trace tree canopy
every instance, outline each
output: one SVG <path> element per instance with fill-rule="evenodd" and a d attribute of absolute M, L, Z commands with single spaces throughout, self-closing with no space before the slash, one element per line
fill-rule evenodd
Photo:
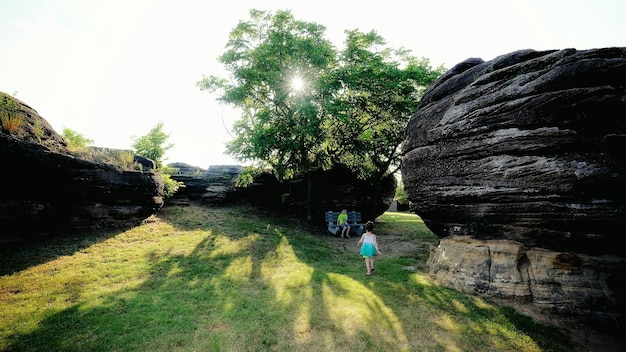
<path fill-rule="evenodd" d="M 63 138 L 67 141 L 69 150 L 83 150 L 94 143 L 93 139 L 89 139 L 80 133 L 69 128 L 64 128 L 62 134 Z"/>
<path fill-rule="evenodd" d="M 233 124 L 234 138 L 227 144 L 227 152 L 237 160 L 271 167 L 279 179 L 288 178 L 296 173 L 320 167 L 325 169 L 338 164 L 347 166 L 367 178 L 377 178 L 397 170 L 400 164 L 400 145 L 404 138 L 404 130 L 411 114 L 416 110 L 423 91 L 444 71 L 443 66 L 432 70 L 428 60 L 413 57 L 409 50 L 388 48 L 384 39 L 375 32 L 363 33 L 356 30 L 346 31 L 345 49 L 339 50 L 325 37 L 325 26 L 296 20 L 289 11 L 270 12 L 251 10 L 249 20 L 240 22 L 230 33 L 225 52 L 218 58 L 231 75 L 227 78 L 208 76 L 198 82 L 199 88 L 219 95 L 218 100 L 241 109 L 241 117 Z"/>
<path fill-rule="evenodd" d="M 166 143 L 170 135 L 163 131 L 163 122 L 158 122 L 146 135 L 139 137 L 133 136 L 133 147 L 137 154 L 155 161 L 157 168 L 163 168 L 163 158 L 166 152 L 173 147 L 173 144 Z"/>

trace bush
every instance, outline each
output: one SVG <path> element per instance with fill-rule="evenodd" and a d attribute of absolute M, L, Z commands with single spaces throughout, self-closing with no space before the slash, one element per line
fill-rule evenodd
<path fill-rule="evenodd" d="M 11 133 L 17 130 L 24 124 L 25 120 L 21 112 L 18 107 L 18 103 L 11 97 L 3 94 L 1 94 L 0 105 L 0 123 L 4 129 L 9 133 Z"/>

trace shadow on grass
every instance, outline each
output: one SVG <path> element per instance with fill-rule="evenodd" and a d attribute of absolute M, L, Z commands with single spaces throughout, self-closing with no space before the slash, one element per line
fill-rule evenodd
<path fill-rule="evenodd" d="M 24 241 L 3 243 L 0 244 L 0 276 L 9 275 L 21 271 L 30 267 L 42 264 L 50 261 L 62 256 L 68 256 L 80 251 L 94 244 L 115 236 L 126 229 L 125 228 L 84 235 L 72 234 L 41 238 L 30 238 Z"/>
<path fill-rule="evenodd" d="M 239 213 L 227 210 L 173 209 L 164 215 L 177 232 L 199 232 L 201 237 L 187 254 L 172 248 L 146 253 L 150 271 L 141 284 L 74 304 L 69 309 L 49 313 L 32 333 L 11 337 L 10 351 L 90 351 L 133 350 L 170 351 L 174 350 L 231 351 L 257 350 L 306 351 L 331 350 L 337 351 L 464 350 L 481 345 L 480 339 L 485 339 L 488 349 L 500 345 L 502 350 L 514 350 L 525 344 L 511 341 L 507 331 L 497 329 L 509 323 L 527 334 L 532 340 L 543 341 L 551 331 L 530 331 L 515 319 L 509 319 L 490 306 L 458 292 L 433 285 L 420 274 L 402 269 L 403 259 L 388 259 L 377 266 L 376 276 L 367 278 L 363 274 L 363 264 L 358 255 L 348 256 L 331 241 L 309 233 L 292 232 L 293 224 L 281 222 L 259 213 Z M 556 346 L 542 346 L 545 350 L 560 351 Z M 554 341 L 567 346 L 566 342 L 558 338 Z"/>

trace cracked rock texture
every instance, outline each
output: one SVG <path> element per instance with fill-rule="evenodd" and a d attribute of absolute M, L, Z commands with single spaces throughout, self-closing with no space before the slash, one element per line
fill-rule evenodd
<path fill-rule="evenodd" d="M 0 117 L 15 116 L 23 122 L 13 130 L 0 123 L 0 164 L 3 168 L 0 174 L 0 183 L 3 187 L 0 197 L 0 243 L 29 240 L 50 236 L 73 234 L 96 230 L 125 228 L 135 226 L 158 211 L 163 205 L 163 178 L 154 172 L 120 170 L 111 164 L 82 159 L 71 155 L 63 138 L 32 108 L 25 103 L 0 92 Z M 7 107 L 7 100 L 12 103 Z"/>
<path fill-rule="evenodd" d="M 522 50 L 503 55 L 487 62 L 480 59 L 467 59 L 447 72 L 428 88 L 418 110 L 412 117 L 406 129 L 402 174 L 405 190 L 413 210 L 440 239 L 440 245 L 432 250 L 429 265 L 434 275 L 445 284 L 497 296 L 522 298 L 562 313 L 612 320 L 621 320 L 624 312 L 625 247 L 622 240 L 626 219 L 625 149 L 626 143 L 626 48 L 604 48 L 581 51 L 571 49 L 545 51 Z"/>

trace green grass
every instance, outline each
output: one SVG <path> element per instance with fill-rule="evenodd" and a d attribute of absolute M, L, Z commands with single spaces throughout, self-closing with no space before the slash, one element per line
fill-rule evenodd
<path fill-rule="evenodd" d="M 252 208 L 208 208 L 190 207 L 165 207 L 154 220 L 122 233 L 109 232 L 69 237 L 36 244 L 3 245 L 0 251 L 0 350 L 5 351 L 568 351 L 568 340 L 553 327 L 540 325 L 508 308 L 493 304 L 481 298 L 437 285 L 422 271 L 429 247 L 438 241 L 414 214 L 386 213 L 378 219 L 376 229 L 383 254 L 377 258 L 375 274 L 368 278 L 354 238 L 345 240 L 326 235 L 324 229 L 314 230 Z M 385 241 L 400 235 L 418 246 L 413 255 L 386 255 Z M 408 265 L 418 270 L 405 270 Z"/>

